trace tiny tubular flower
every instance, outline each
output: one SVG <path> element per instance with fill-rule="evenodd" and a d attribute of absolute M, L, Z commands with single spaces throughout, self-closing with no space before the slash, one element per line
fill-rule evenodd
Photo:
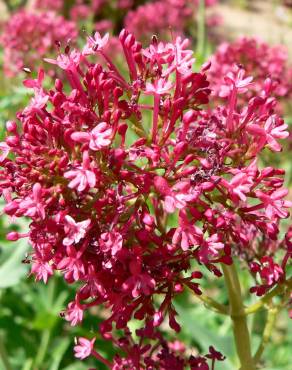
<path fill-rule="evenodd" d="M 88 339 L 83 337 L 79 337 L 75 346 L 74 347 L 75 357 L 82 360 L 90 356 L 94 348 L 94 345 L 96 338 L 94 338 L 91 340 Z"/>
<path fill-rule="evenodd" d="M 86 234 L 91 221 L 90 219 L 84 221 L 78 222 L 75 221 L 71 216 L 67 215 L 66 214 L 65 219 L 66 223 L 65 224 L 64 230 L 66 234 L 66 236 L 63 241 L 64 246 L 69 246 L 73 244 L 77 244 L 80 240 L 84 238 Z"/>
<path fill-rule="evenodd" d="M 283 200 L 284 197 L 288 194 L 288 190 L 286 189 L 279 189 L 274 191 L 270 194 L 264 192 L 260 190 L 256 190 L 256 194 L 260 201 L 261 200 L 264 206 L 266 215 L 269 219 L 280 218 L 287 218 L 289 214 L 290 213 L 284 209 L 286 208 L 290 208 L 292 207 L 292 203 L 291 201 Z"/>
<path fill-rule="evenodd" d="M 109 33 L 106 33 L 102 38 L 99 32 L 95 32 L 94 36 L 92 37 L 88 37 L 87 42 L 87 43 L 83 49 L 83 55 L 88 55 L 93 54 L 97 51 L 102 50 L 107 44 L 109 40 Z"/>
<path fill-rule="evenodd" d="M 97 151 L 107 147 L 110 145 L 111 141 L 112 129 L 108 126 L 106 122 L 100 122 L 90 133 L 82 132 L 74 132 L 71 136 L 72 140 L 82 143 L 89 143 L 89 148 L 93 150 L 93 151 Z"/>

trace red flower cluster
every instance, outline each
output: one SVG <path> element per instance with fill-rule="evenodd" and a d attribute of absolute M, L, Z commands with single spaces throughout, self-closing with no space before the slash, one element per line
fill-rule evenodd
<path fill-rule="evenodd" d="M 74 325 L 81 323 L 86 310 L 93 306 L 103 305 L 110 313 L 99 329 L 102 336 L 111 340 L 126 353 L 126 360 L 116 356 L 113 369 L 138 368 L 146 364 L 149 369 L 183 369 L 187 360 L 192 369 L 208 369 L 205 359 L 193 358 L 186 360 L 175 354 L 161 338 L 158 329 L 167 317 L 170 328 L 180 331 L 173 299 L 187 289 L 197 295 L 201 294 L 199 283 L 202 273 L 193 269 L 203 266 L 217 276 L 221 276 L 221 264 L 233 264 L 233 258 L 247 250 L 260 248 L 263 242 L 277 243 L 279 220 L 287 217 L 291 203 L 283 199 L 288 192 L 282 187 L 284 171 L 270 167 L 258 169 L 257 156 L 265 147 L 276 152 L 281 149 L 278 139 L 287 137 L 287 125 L 274 113 L 273 83 L 267 79 L 259 96 L 250 99 L 244 108 L 237 107 L 238 94 L 248 94 L 252 78 L 245 78 L 242 69 L 236 76 L 227 78 L 228 102 L 212 111 L 203 105 L 209 102 L 210 92 L 206 74 L 210 65 L 204 65 L 199 73 L 193 72 L 193 52 L 187 49 L 188 41 L 178 37 L 174 43 L 158 43 L 155 37 L 149 47 L 143 48 L 131 33 L 123 29 L 119 36 L 128 69 L 128 77 L 121 73 L 105 51 L 108 35 L 90 37 L 82 53 L 68 48 L 54 60 L 49 60 L 63 70 L 71 89 L 63 88 L 63 82 L 56 78 L 54 89 L 46 90 L 42 84 L 44 73 L 40 72 L 37 79 L 25 81 L 25 86 L 34 89 L 34 97 L 26 108 L 17 115 L 18 122 L 7 122 L 7 138 L 1 145 L 0 189 L 7 203 L 3 212 L 14 217 L 28 216 L 32 221 L 26 234 L 10 233 L 7 237 L 12 240 L 27 236 L 33 250 L 31 254 L 32 272 L 38 280 L 46 281 L 58 269 L 68 283 L 79 282 L 75 298 L 68 306 L 64 317 Z M 266 291 L 285 276 L 285 263 L 280 267 L 270 259 L 257 261 L 257 253 L 252 253 L 249 262 L 259 262 L 254 267 L 264 281 Z M 75 350 L 79 359 L 91 354 L 104 361 L 93 349 L 93 342 L 81 338 Z M 127 324 L 134 318 L 141 321 L 139 344 L 133 344 Z M 291 255 L 286 243 L 282 243 L 286 261 Z M 209 358 L 223 359 L 212 348 Z M 124 338 L 116 339 L 116 329 L 124 331 Z M 98 56 L 99 62 L 92 63 L 93 56 Z M 148 339 L 158 344 L 151 346 Z"/>
<path fill-rule="evenodd" d="M 153 34 L 161 36 L 169 40 L 171 34 L 182 35 L 187 31 L 188 27 L 192 27 L 196 20 L 196 15 L 198 11 L 199 0 L 157 0 L 153 1 L 149 1 L 128 13 L 124 23 L 126 28 L 140 38 L 149 39 Z M 210 0 L 205 2 L 205 5 L 209 7 L 216 4 L 218 0 Z"/>
<path fill-rule="evenodd" d="M 206 370 L 215 369 L 215 361 L 224 361 L 225 357 L 211 346 L 209 348 L 209 353 L 204 356 L 187 356 L 185 353 L 185 347 L 181 342 L 177 341 L 168 343 L 163 340 L 160 335 L 156 335 L 159 339 L 158 346 L 152 347 L 151 345 L 147 345 L 142 348 L 130 346 L 130 342 L 132 339 L 129 334 L 124 339 L 120 346 L 130 355 L 126 358 L 123 358 L 118 355 L 114 356 L 113 364 L 108 361 L 95 351 L 94 346 L 95 338 L 91 340 L 81 337 L 78 340 L 74 348 L 75 356 L 80 359 L 84 359 L 89 356 L 93 356 L 113 370 L 138 369 L 145 368 L 151 370 L 173 370 L 182 370 L 187 368 L 191 370 Z M 211 367 L 209 367 L 208 363 L 209 359 L 211 362 Z M 139 332 L 137 336 L 141 336 Z"/>
<path fill-rule="evenodd" d="M 36 9 L 46 11 L 51 10 L 58 11 L 62 11 L 64 7 L 64 0 L 34 0 L 32 4 L 32 7 Z"/>
<path fill-rule="evenodd" d="M 43 57 L 55 53 L 56 41 L 66 44 L 70 40 L 77 38 L 77 30 L 74 23 L 65 19 L 54 12 L 32 12 L 21 10 L 12 15 L 5 26 L 2 34 L 0 40 L 4 50 L 4 70 L 7 75 L 15 75 L 24 68 L 34 68 L 39 64 Z"/>
<path fill-rule="evenodd" d="M 224 97 L 228 96 L 229 87 L 224 78 L 227 75 L 233 78 L 238 72 L 238 68 L 242 67 L 246 70 L 247 74 L 254 76 L 254 82 L 249 90 L 249 94 L 245 96 L 248 97 L 259 95 L 263 89 L 264 82 L 268 76 L 273 80 L 273 95 L 279 98 L 290 96 L 292 91 L 290 82 L 292 74 L 292 68 L 288 66 L 288 53 L 284 46 L 280 45 L 274 46 L 270 46 L 261 40 L 254 38 L 242 37 L 232 43 L 225 42 L 218 47 L 215 53 L 210 59 L 212 64 L 210 69 L 209 80 L 213 91 L 216 96 Z"/>
<path fill-rule="evenodd" d="M 187 24 L 195 22 L 194 13 L 196 8 L 194 2 L 195 1 L 183 0 L 157 0 L 152 2 L 148 2 L 129 12 L 125 18 L 125 27 L 140 38 L 148 39 L 154 34 L 162 36 L 163 34 L 166 38 L 170 38 L 171 31 L 175 34 L 183 34 Z"/>

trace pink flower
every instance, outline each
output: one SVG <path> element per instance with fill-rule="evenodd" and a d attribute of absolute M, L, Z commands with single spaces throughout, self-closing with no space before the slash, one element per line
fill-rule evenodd
<path fill-rule="evenodd" d="M 88 37 L 87 42 L 83 50 L 83 55 L 87 55 L 94 54 L 96 51 L 101 50 L 106 46 L 109 40 L 109 33 L 106 33 L 102 38 L 99 32 L 95 32 L 94 36 L 92 37 Z"/>
<path fill-rule="evenodd" d="M 12 241 L 27 237 L 31 246 L 32 273 L 39 279 L 47 280 L 53 272 L 60 273 L 75 292 L 75 300 L 69 304 L 65 317 L 73 325 L 80 323 L 87 310 L 102 307 L 103 317 L 98 329 L 100 335 L 111 340 L 126 356 L 115 356 L 112 364 L 98 354 L 90 341 L 80 341 L 76 351 L 79 358 L 91 355 L 112 369 L 156 367 L 166 369 L 208 366 L 207 357 L 189 358 L 187 354 L 176 354 L 168 345 L 163 334 L 157 327 L 163 324 L 179 332 L 180 327 L 175 318 L 174 299 L 187 289 L 201 295 L 200 285 L 192 280 L 203 277 L 201 272 L 192 270 L 196 265 L 217 277 L 222 275 L 220 263 L 231 264 L 237 259 L 254 262 L 267 255 L 276 261 L 281 260 L 284 248 L 289 247 L 289 234 L 285 243 L 279 235 L 281 217 L 287 217 L 290 203 L 284 200 L 287 191 L 282 189 L 284 170 L 270 167 L 259 170 L 255 163 L 262 149 L 261 136 L 272 135 L 274 139 L 285 136 L 283 122 L 274 111 L 273 91 L 268 80 L 259 94 L 238 105 L 240 90 L 252 88 L 241 72 L 230 81 L 231 91 L 228 102 L 213 100 L 207 77 L 209 65 L 202 66 L 200 72 L 193 72 L 193 53 L 187 49 L 189 41 L 178 37 L 175 42 L 158 44 L 156 37 L 152 38 L 151 47 L 145 50 L 132 34 L 124 29 L 119 35 L 126 71 L 121 71 L 104 50 L 89 58 L 78 52 L 76 60 L 67 47 L 64 54 L 59 55 L 60 68 L 65 68 L 58 79 L 47 87 L 42 85 L 42 75 L 26 84 L 34 93 L 35 99 L 28 108 L 17 114 L 18 122 L 9 122 L 5 141 L 11 153 L 0 164 L 0 192 L 7 203 L 3 211 L 11 217 L 29 217 L 27 233 L 11 232 L 6 237 Z M 290 253 L 288 248 L 284 258 L 277 266 L 265 262 L 258 272 L 264 283 L 255 289 L 259 295 L 286 279 L 286 267 Z M 140 320 L 139 328 L 133 337 L 130 330 L 132 320 Z M 222 357 L 214 351 L 210 350 L 211 366 Z M 249 131 L 250 125 L 257 125 L 262 130 L 258 136 Z M 185 0 L 167 0 L 177 7 L 185 6 Z M 154 99 L 145 100 L 145 90 L 154 95 Z M 98 0 L 98 10 L 109 3 Z M 97 43 L 104 43 L 97 36 Z"/>
<path fill-rule="evenodd" d="M 84 170 L 83 167 L 78 167 L 78 169 L 69 171 L 64 174 L 64 177 L 71 180 L 68 185 L 72 189 L 76 188 L 79 192 L 82 192 L 88 187 L 93 189 L 96 183 L 96 177 L 94 173 L 94 172 L 88 170 Z"/>
<path fill-rule="evenodd" d="M 94 345 L 96 338 L 94 338 L 91 340 L 89 340 L 83 337 L 79 337 L 77 340 L 77 344 L 74 347 L 75 357 L 78 358 L 82 360 L 90 356 L 94 348 Z"/>
<path fill-rule="evenodd" d="M 62 69 L 66 71 L 75 71 L 82 57 L 82 55 L 79 51 L 75 50 L 73 50 L 68 54 L 60 54 L 55 61 L 55 59 L 53 59 L 45 58 L 44 60 L 49 63 L 57 65 Z"/>
<path fill-rule="evenodd" d="M 191 225 L 187 219 L 186 214 L 182 211 L 180 211 L 179 216 L 179 226 L 176 230 L 172 238 L 172 243 L 175 245 L 180 244 L 181 248 L 185 251 L 194 246 L 198 246 L 202 240 L 203 233 L 200 228 L 194 225 Z"/>
<path fill-rule="evenodd" d="M 209 261 L 210 257 L 217 257 L 220 252 L 224 247 L 224 243 L 222 243 L 218 234 L 214 234 L 207 238 L 201 246 L 199 250 L 199 257 L 202 262 L 206 262 Z"/>
<path fill-rule="evenodd" d="M 31 271 L 32 273 L 36 275 L 36 280 L 43 280 L 46 285 L 47 282 L 49 277 L 53 275 L 53 267 L 48 263 L 47 262 L 35 261 L 32 266 Z"/>
<path fill-rule="evenodd" d="M 246 201 L 246 194 L 249 193 L 253 183 L 252 177 L 248 176 L 245 172 L 239 172 L 233 177 L 229 183 L 229 187 L 230 191 L 238 196 L 242 201 Z"/>
<path fill-rule="evenodd" d="M 122 285 L 122 289 L 126 292 L 130 292 L 133 298 L 137 298 L 141 295 L 150 295 L 153 290 L 155 286 L 155 281 L 149 274 L 145 273 L 139 273 L 141 274 L 136 274 L 126 280 Z"/>
<path fill-rule="evenodd" d="M 35 91 L 35 95 L 31 100 L 29 104 L 24 110 L 24 114 L 31 115 L 37 114 L 41 112 L 43 108 L 45 108 L 48 102 L 49 98 L 50 97 L 46 94 L 44 92 L 42 89 L 36 89 Z"/>
<path fill-rule="evenodd" d="M 76 170 L 71 170 L 65 173 L 64 172 L 64 177 L 71 180 L 68 185 L 69 187 L 73 189 L 75 188 L 80 192 L 84 191 L 87 188 L 94 188 L 96 184 L 96 178 L 95 174 L 91 169 L 90 157 L 87 151 L 86 151 L 84 152 L 83 153 L 83 159 L 82 166 L 78 166 Z"/>
<path fill-rule="evenodd" d="M 45 217 L 45 207 L 42 201 L 42 189 L 40 183 L 35 183 L 32 189 L 32 197 L 30 196 L 26 198 L 22 201 L 19 204 L 19 208 L 25 212 L 22 213 L 26 216 L 33 217 L 37 216 L 42 218 L 43 220 Z"/>
<path fill-rule="evenodd" d="M 262 147 L 267 144 L 270 149 L 274 151 L 281 151 L 282 147 L 281 146 L 276 139 L 283 139 L 289 137 L 289 132 L 287 131 L 288 125 L 283 123 L 281 120 L 277 125 L 277 121 L 275 116 L 270 116 L 267 120 L 263 128 L 256 124 L 249 124 L 247 127 L 248 132 L 259 137 L 259 141 L 258 146 Z"/>
<path fill-rule="evenodd" d="M 56 267 L 58 270 L 62 270 L 64 272 L 64 276 L 67 281 L 72 283 L 72 282 L 80 280 L 84 275 L 85 277 L 85 266 L 83 261 L 81 257 L 85 247 L 88 245 L 85 243 L 78 252 L 72 245 L 67 246 L 66 250 L 67 254 L 59 261 Z"/>
<path fill-rule="evenodd" d="M 66 311 L 65 315 L 65 319 L 70 322 L 71 326 L 75 326 L 80 323 L 82 322 L 84 313 L 82 308 L 80 304 L 76 301 L 72 301 L 74 302 L 70 302 Z"/>
<path fill-rule="evenodd" d="M 249 87 L 252 82 L 253 78 L 252 76 L 244 78 L 245 73 L 244 69 L 239 69 L 236 74 L 229 72 L 225 77 L 225 81 L 227 85 L 232 86 L 228 89 L 226 86 L 226 91 L 224 95 L 222 92 L 220 96 L 224 97 L 229 95 L 230 91 L 227 91 L 233 86 L 237 89 L 238 93 L 243 93 L 247 91 L 247 87 Z"/>
<path fill-rule="evenodd" d="M 275 264 L 271 257 L 266 256 L 261 259 L 261 268 L 260 275 L 262 279 L 266 284 L 270 286 L 274 284 L 278 281 L 283 277 L 283 271 L 281 267 L 276 263 Z"/>
<path fill-rule="evenodd" d="M 90 219 L 83 221 L 79 222 L 75 222 L 75 221 L 71 216 L 67 215 L 65 218 L 66 222 L 64 230 L 67 236 L 64 238 L 63 243 L 64 245 L 69 246 L 73 244 L 77 244 L 79 241 L 85 237 L 86 233 L 91 222 L 91 220 Z"/>
<path fill-rule="evenodd" d="M 165 196 L 164 205 L 165 212 L 172 213 L 177 209 L 181 209 L 185 208 L 188 202 L 190 202 L 194 201 L 198 198 L 199 192 L 197 191 L 193 191 L 190 187 L 188 183 L 184 182 L 180 182 L 173 186 L 169 194 Z"/>
<path fill-rule="evenodd" d="M 290 201 L 283 200 L 284 197 L 288 194 L 288 190 L 284 189 L 279 189 L 274 191 L 270 194 L 264 193 L 263 191 L 259 190 L 256 191 L 256 196 L 262 201 L 265 208 L 265 213 L 268 218 L 272 220 L 275 218 L 287 218 L 289 214 L 284 208 L 288 208 L 292 207 L 292 202 Z"/>
<path fill-rule="evenodd" d="M 155 287 L 155 280 L 147 273 L 142 271 L 141 259 L 135 257 L 135 260 L 131 260 L 129 267 L 131 275 L 122 285 L 122 290 L 131 295 L 134 299 L 141 295 L 150 295 Z"/>
<path fill-rule="evenodd" d="M 190 186 L 189 182 L 182 181 L 177 183 L 171 188 L 169 186 L 166 180 L 162 177 L 156 176 L 154 180 L 154 184 L 156 188 L 161 195 L 165 196 L 164 201 L 164 207 L 165 211 L 169 213 L 173 213 L 177 209 L 182 209 L 186 206 L 187 202 L 190 202 L 196 200 L 199 194 L 197 191 L 193 191 Z"/>
<path fill-rule="evenodd" d="M 263 295 L 276 284 L 282 280 L 284 276 L 284 272 L 281 266 L 274 262 L 273 258 L 270 256 L 265 256 L 260 259 L 259 263 L 255 262 L 251 263 L 250 268 L 253 274 L 259 273 L 262 283 L 262 284 L 257 285 L 250 288 L 250 291 L 258 296 L 262 296 Z"/>
<path fill-rule="evenodd" d="M 89 148 L 95 151 L 97 151 L 106 147 L 110 145 L 111 141 L 112 129 L 108 126 L 106 122 L 100 122 L 90 133 L 82 132 L 74 132 L 71 136 L 72 140 L 82 143 L 86 143 L 89 142 Z"/>
<path fill-rule="evenodd" d="M 103 252 L 110 252 L 114 257 L 122 248 L 123 244 L 123 240 L 122 236 L 119 232 L 113 231 L 109 232 L 108 232 L 101 234 L 99 241 L 99 243 L 100 247 Z"/>
<path fill-rule="evenodd" d="M 150 95 L 156 95 L 154 94 L 160 95 L 164 95 L 168 93 L 172 89 L 173 85 L 172 83 L 162 78 L 160 78 L 154 83 L 156 84 L 148 83 L 147 82 L 146 87 L 145 94 Z"/>
<path fill-rule="evenodd" d="M 9 19 L 4 26 L 0 39 L 4 52 L 4 71 L 9 76 L 15 75 L 21 71 L 25 67 L 32 70 L 36 69 L 37 66 L 42 64 L 42 59 L 55 53 L 55 41 L 58 40 L 61 44 L 66 45 L 69 39 L 75 40 L 77 36 L 77 32 L 76 25 L 68 20 L 52 11 L 41 7 L 42 11 L 30 11 L 22 9 L 15 12 Z"/>

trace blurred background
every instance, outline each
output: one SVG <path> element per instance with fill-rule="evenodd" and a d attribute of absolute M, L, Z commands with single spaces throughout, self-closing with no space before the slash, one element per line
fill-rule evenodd
<path fill-rule="evenodd" d="M 242 63 L 250 74 L 255 76 L 257 82 L 270 75 L 279 80 L 278 98 L 280 102 L 279 108 L 288 123 L 292 123 L 291 97 L 292 87 L 292 1 L 288 0 L 204 0 L 155 0 L 151 1 L 117 0 L 68 1 L 64 0 L 5 0 L 0 0 L 0 129 L 1 142 L 5 134 L 5 123 L 27 104 L 31 94 L 22 84 L 28 73 L 36 76 L 39 67 L 44 68 L 53 79 L 58 72 L 43 61 L 43 57 L 52 57 L 68 44 L 80 47 L 85 44 L 86 36 L 94 31 L 108 32 L 113 36 L 108 51 L 122 67 L 119 45 L 116 36 L 125 25 L 146 45 L 154 34 L 162 40 L 173 38 L 177 34 L 187 36 L 191 40 L 198 66 L 211 58 L 215 67 L 211 75 L 214 92 L 220 83 L 221 72 L 227 70 L 234 63 Z M 75 336 L 87 336 L 96 331 L 100 320 L 104 315 L 103 309 L 94 309 L 86 317 L 83 327 L 70 327 L 62 316 L 62 311 L 74 295 L 74 286 L 68 287 L 59 276 L 52 277 L 47 284 L 37 283 L 29 275 L 29 265 L 25 259 L 29 249 L 26 240 L 11 243 L 6 240 L 6 233 L 13 230 L 27 230 L 25 221 L 15 223 L 3 215 L 0 220 L 0 369 L 11 370 L 80 370 L 95 367 L 102 369 L 102 365 L 97 365 L 89 359 L 82 362 L 74 359 L 72 348 Z M 228 357 L 225 362 L 218 364 L 217 369 L 234 370 L 235 356 L 230 321 L 206 310 L 196 299 L 185 295 L 177 300 L 176 305 L 183 331 L 177 336 L 194 352 L 207 352 L 210 343 Z M 273 370 L 292 370 L 292 323 L 286 311 L 280 315 L 271 341 L 266 350 L 263 368 Z M 265 154 L 262 160 L 265 165 L 273 163 L 287 171 L 286 185 L 291 189 L 292 177 L 292 143 L 290 134 L 283 152 L 276 161 L 271 154 Z M 252 345 L 257 346 L 264 324 L 264 313 L 260 312 L 250 324 L 253 330 Z M 115 353 L 110 343 L 97 339 L 97 349 L 108 359 Z M 217 297 L 221 283 L 210 278 L 204 286 L 211 296 Z M 247 292 L 250 284 L 248 275 L 243 272 L 241 278 Z M 45 82 L 48 87 L 52 83 L 48 77 Z M 227 302 L 227 297 L 219 296 L 222 302 Z"/>

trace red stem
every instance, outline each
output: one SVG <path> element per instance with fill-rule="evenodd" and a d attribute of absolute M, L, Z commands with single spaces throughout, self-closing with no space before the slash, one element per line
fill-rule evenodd
<path fill-rule="evenodd" d="M 97 352 L 94 350 L 93 349 L 92 354 L 93 356 L 105 365 L 110 369 L 112 368 L 112 364 Z"/>

